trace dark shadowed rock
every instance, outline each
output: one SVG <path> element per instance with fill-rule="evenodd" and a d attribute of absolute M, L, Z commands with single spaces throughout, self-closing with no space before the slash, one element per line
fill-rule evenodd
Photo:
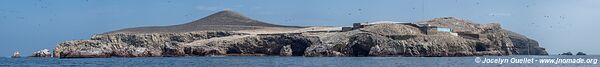
<path fill-rule="evenodd" d="M 575 55 L 586 55 L 588 54 L 581 52 L 579 52 Z"/>
<path fill-rule="evenodd" d="M 565 52 L 567 53 L 558 54 L 561 55 L 574 55 L 570 52 Z"/>

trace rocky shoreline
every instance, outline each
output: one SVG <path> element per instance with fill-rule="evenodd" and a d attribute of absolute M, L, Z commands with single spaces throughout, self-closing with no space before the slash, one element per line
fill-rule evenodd
<path fill-rule="evenodd" d="M 489 24 L 476 24 L 469 21 L 450 17 L 437 18 L 426 21 L 407 23 L 355 23 L 353 27 L 345 27 L 341 28 L 333 27 L 310 27 L 286 26 L 270 24 L 250 19 L 232 11 L 222 11 L 217 13 L 193 22 L 179 25 L 160 27 L 148 27 L 130 28 L 91 36 L 91 40 L 71 40 L 58 44 L 52 53 L 53 57 L 62 58 L 84 58 L 107 57 L 166 57 L 189 56 L 212 56 L 216 55 L 231 56 L 259 56 L 266 55 L 289 56 L 333 57 L 334 56 L 350 57 L 361 56 L 394 56 L 417 57 L 441 57 L 493 55 L 497 56 L 512 55 L 547 55 L 545 49 L 539 46 L 537 42 L 522 35 L 502 29 L 499 24 L 495 23 Z"/>

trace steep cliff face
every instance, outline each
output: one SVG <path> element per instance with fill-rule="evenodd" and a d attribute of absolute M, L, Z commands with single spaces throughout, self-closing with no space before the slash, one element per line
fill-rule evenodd
<path fill-rule="evenodd" d="M 537 41 L 534 40 L 526 37 L 526 36 L 518 34 L 518 33 L 513 32 L 506 30 L 503 31 L 509 32 L 507 34 L 517 49 L 515 49 L 516 54 L 515 52 L 514 54 L 521 55 L 548 55 L 548 54 L 545 49 L 545 48 L 540 47 L 540 46 Z"/>
<path fill-rule="evenodd" d="M 514 54 L 527 55 L 541 55 L 546 54 L 544 48 L 539 47 L 535 41 L 522 36 L 515 35 L 516 33 L 501 29 L 499 24 L 476 24 L 463 20 L 450 17 L 438 18 L 427 21 L 417 22 L 426 26 L 421 25 L 399 24 L 389 23 L 368 25 L 364 27 L 354 29 L 349 31 L 327 32 L 308 32 L 310 31 L 257 34 L 258 33 L 244 33 L 236 30 L 252 31 L 256 28 L 274 28 L 272 27 L 291 29 L 306 30 L 314 28 L 306 28 L 275 25 L 252 20 L 230 11 L 226 11 L 211 15 L 203 20 L 198 20 L 191 23 L 165 27 L 200 26 L 198 27 L 191 27 L 183 31 L 171 32 L 158 29 L 159 32 L 153 28 L 144 28 L 144 30 L 127 29 L 103 34 L 95 35 L 89 40 L 74 40 L 61 43 L 55 48 L 54 57 L 68 58 L 85 57 L 148 57 L 171 56 L 189 56 L 236 55 L 269 55 L 292 56 L 424 56 L 431 57 L 464 56 L 499 55 L 510 55 Z M 228 29 L 224 30 L 218 29 L 198 29 L 207 26 L 231 26 L 254 27 L 234 30 Z M 451 32 L 436 32 L 432 34 L 430 27 L 441 27 L 453 29 Z M 243 22 L 239 20 L 248 20 Z"/>
<path fill-rule="evenodd" d="M 109 57 L 113 56 L 120 57 L 144 57 L 167 56 L 199 56 L 214 55 L 237 54 L 254 54 L 277 55 L 283 54 L 279 52 L 290 53 L 283 55 L 298 56 L 303 56 L 305 49 L 312 44 L 319 43 L 315 37 L 302 36 L 298 34 L 284 34 L 262 35 L 252 35 L 223 32 L 196 32 L 192 33 L 168 34 L 116 34 L 100 35 L 94 36 L 94 39 L 90 40 L 81 40 L 69 41 L 59 44 L 54 53 L 55 57 Z"/>
<path fill-rule="evenodd" d="M 176 48 L 176 43 L 182 43 L 191 42 L 197 40 L 205 39 L 235 35 L 243 35 L 239 33 L 226 32 L 220 31 L 216 31 L 214 32 L 199 32 L 177 33 L 171 33 L 167 34 L 161 33 L 132 34 L 109 34 L 95 35 L 89 40 L 76 40 L 68 41 L 61 43 L 55 48 L 54 55 L 56 57 L 106 57 L 115 56 L 128 57 L 151 56 L 163 56 L 163 51 L 167 48 Z"/>
<path fill-rule="evenodd" d="M 426 34 L 421 32 L 425 31 L 409 25 L 395 24 L 378 24 L 351 31 L 335 33 L 322 34 L 318 35 L 323 43 L 319 45 L 314 45 L 308 48 L 306 52 L 306 56 L 429 56 L 433 57 L 452 56 L 469 56 L 492 55 L 509 55 L 513 54 L 515 48 L 511 42 L 511 40 L 505 32 L 501 30 L 500 26 L 496 24 L 491 24 L 475 26 L 470 26 L 470 31 L 461 28 L 467 28 L 465 27 L 455 28 L 449 27 L 454 30 L 469 31 L 460 33 L 460 35 L 442 34 Z M 426 23 L 446 23 L 445 27 L 456 26 L 461 23 L 457 22 L 460 19 L 450 19 L 436 18 L 435 21 L 430 21 Z M 442 20 L 453 21 L 451 22 L 446 22 Z M 479 31 L 477 32 L 470 32 L 472 31 Z M 438 27 L 444 27 L 441 25 Z M 466 23 L 468 22 L 461 22 Z"/>

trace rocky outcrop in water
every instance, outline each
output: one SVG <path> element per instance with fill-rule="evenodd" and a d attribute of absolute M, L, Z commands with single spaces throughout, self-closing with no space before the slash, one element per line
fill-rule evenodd
<path fill-rule="evenodd" d="M 250 19 L 232 11 L 223 11 L 193 22 L 180 25 L 152 27 L 145 27 L 131 28 L 95 35 L 89 40 L 72 40 L 61 43 L 55 48 L 54 57 L 69 58 L 96 57 L 157 57 L 180 56 L 208 56 L 223 55 L 227 56 L 236 55 L 268 55 L 291 56 L 415 56 L 419 57 L 423 56 L 430 57 L 463 56 L 502 55 L 511 55 L 515 54 L 526 55 L 542 55 L 547 54 L 543 48 L 539 47 L 535 41 L 522 36 L 517 36 L 515 33 L 502 29 L 499 24 L 477 24 L 464 20 L 451 17 L 437 18 L 427 21 L 411 23 L 391 23 L 371 24 L 358 27 L 343 31 L 339 30 L 317 31 L 310 27 L 288 26 L 270 24 Z M 451 31 L 440 31 L 445 29 L 451 29 Z"/>
<path fill-rule="evenodd" d="M 573 55 L 573 53 L 569 52 L 565 52 L 567 53 L 558 54 L 561 55 Z"/>
<path fill-rule="evenodd" d="M 20 52 L 19 51 L 15 51 L 13 54 L 12 56 L 11 54 L 11 58 L 20 58 Z"/>
<path fill-rule="evenodd" d="M 581 52 L 579 52 L 575 55 L 586 55 L 588 54 Z"/>
<path fill-rule="evenodd" d="M 52 56 L 51 52 L 47 49 L 43 49 L 35 52 L 34 51 L 31 57 L 52 57 Z"/>

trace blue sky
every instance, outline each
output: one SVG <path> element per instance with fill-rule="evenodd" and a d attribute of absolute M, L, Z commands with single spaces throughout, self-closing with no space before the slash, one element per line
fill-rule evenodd
<path fill-rule="evenodd" d="M 43 49 L 52 49 L 59 43 L 66 40 L 77 40 L 88 39 L 91 35 L 124 28 L 143 26 L 170 25 L 181 24 L 195 20 L 224 9 L 236 11 L 255 19 L 271 23 L 284 25 L 319 26 L 348 26 L 352 23 L 383 20 L 411 22 L 425 20 L 438 17 L 453 16 L 481 23 L 487 23 L 496 22 L 501 23 L 503 28 L 523 34 L 540 42 L 541 46 L 547 48 L 550 54 L 556 54 L 569 51 L 573 52 L 582 51 L 591 54 L 600 54 L 596 41 L 600 40 L 599 31 L 595 27 L 600 24 L 596 19 L 600 17 L 599 0 L 578 0 L 574 1 L 556 0 L 367 0 L 296 0 L 292 1 L 286 0 L 176 0 L 0 0 L 0 7 L 0 56 L 7 57 L 17 50 L 27 55 L 36 50 Z"/>

